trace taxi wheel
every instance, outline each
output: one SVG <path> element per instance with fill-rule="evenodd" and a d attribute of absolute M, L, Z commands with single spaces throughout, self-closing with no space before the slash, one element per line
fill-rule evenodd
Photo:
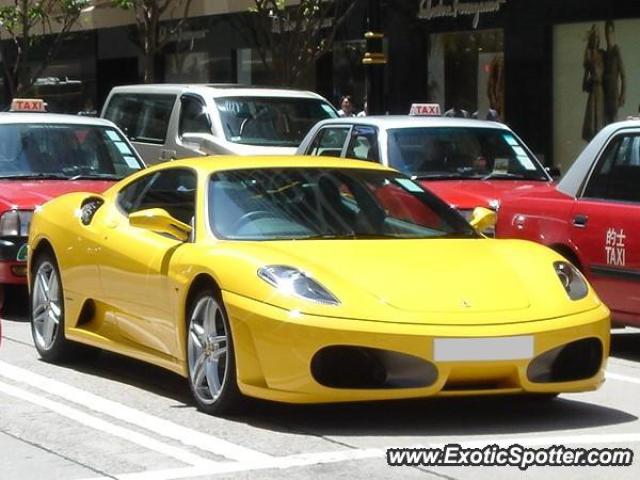
<path fill-rule="evenodd" d="M 31 288 L 31 327 L 32 335 L 36 349 L 42 359 L 48 362 L 59 362 L 73 360 L 83 355 L 97 353 L 98 349 L 92 349 L 67 340 L 64 334 L 64 297 L 60 274 L 55 258 L 49 253 L 44 253 L 37 256 L 34 263 Z"/>
<path fill-rule="evenodd" d="M 199 409 L 209 414 L 218 415 L 228 414 L 240 407 L 242 396 L 237 385 L 236 367 L 234 346 L 228 319 L 222 300 L 216 295 L 210 291 L 204 291 L 196 295 L 189 311 L 187 337 L 187 353 L 188 379 L 191 391 Z"/>

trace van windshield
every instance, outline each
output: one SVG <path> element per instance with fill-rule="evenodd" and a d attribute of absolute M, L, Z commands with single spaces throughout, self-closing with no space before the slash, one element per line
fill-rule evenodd
<path fill-rule="evenodd" d="M 230 142 L 249 145 L 279 146 L 286 147 L 297 147 L 314 124 L 321 120 L 338 116 L 334 108 L 328 102 L 318 99 L 283 97 L 224 97 L 215 100 L 220 116 L 226 139 Z"/>

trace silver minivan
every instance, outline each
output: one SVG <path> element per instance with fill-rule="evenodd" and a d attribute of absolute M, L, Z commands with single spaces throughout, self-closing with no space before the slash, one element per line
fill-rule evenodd
<path fill-rule="evenodd" d="M 160 84 L 123 86 L 113 88 L 102 110 L 101 117 L 111 120 L 123 130 L 148 165 L 180 158 L 219 154 L 256 155 L 294 154 L 297 147 L 314 124 L 320 120 L 338 117 L 337 111 L 326 99 L 312 92 L 295 90 L 248 87 L 233 85 L 209 85 Z"/>

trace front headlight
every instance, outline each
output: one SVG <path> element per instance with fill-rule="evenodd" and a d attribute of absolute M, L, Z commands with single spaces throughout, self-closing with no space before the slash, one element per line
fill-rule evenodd
<path fill-rule="evenodd" d="M 571 300 L 578 300 L 584 298 L 588 292 L 588 286 L 584 278 L 577 268 L 568 262 L 562 261 L 554 262 L 554 268 L 559 279 Z"/>
<path fill-rule="evenodd" d="M 279 265 L 271 265 L 259 268 L 257 274 L 260 278 L 276 288 L 283 293 L 295 296 L 321 304 L 332 305 L 338 305 L 340 302 L 336 297 L 318 282 L 301 271 L 294 267 Z"/>
<path fill-rule="evenodd" d="M 17 237 L 21 236 L 24 237 L 28 236 L 29 228 L 33 212 L 32 211 L 16 210 L 9 210 L 0 216 L 0 237 Z"/>

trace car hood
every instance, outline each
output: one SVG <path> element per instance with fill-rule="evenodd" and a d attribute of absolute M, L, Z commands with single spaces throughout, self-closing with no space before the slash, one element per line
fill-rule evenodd
<path fill-rule="evenodd" d="M 553 262 L 563 259 L 550 250 L 528 242 L 484 239 L 453 240 L 447 239 L 427 240 L 321 240 L 249 243 L 241 246 L 242 254 L 238 255 L 236 241 L 233 258 L 245 260 L 246 271 L 238 273 L 225 287 L 241 294 L 285 308 L 316 314 L 398 322 L 434 324 L 479 324 L 488 322 L 495 324 L 536 320 L 586 311 L 600 304 L 594 294 L 581 301 L 570 301 L 554 271 Z M 339 306 L 318 305 L 306 300 L 293 299 L 280 293 L 263 281 L 247 282 L 250 278 L 257 279 L 256 270 L 264 265 L 289 265 L 301 269 L 318 281 L 341 301 Z"/>
<path fill-rule="evenodd" d="M 0 209 L 4 210 L 12 208 L 23 209 L 29 210 L 43 204 L 52 199 L 67 193 L 78 192 L 82 192 L 101 193 L 116 182 L 110 181 L 94 181 L 80 180 L 76 181 L 62 180 L 33 180 L 28 181 L 12 180 L 4 180 L 0 179 Z"/>
<path fill-rule="evenodd" d="M 460 210 L 468 210 L 476 207 L 495 208 L 495 200 L 499 201 L 509 192 L 523 189 L 527 190 L 533 187 L 538 187 L 542 185 L 550 185 L 550 182 L 515 180 L 507 180 L 503 179 L 497 180 L 442 180 L 432 179 L 430 180 L 422 180 L 421 184 L 451 205 Z"/>

